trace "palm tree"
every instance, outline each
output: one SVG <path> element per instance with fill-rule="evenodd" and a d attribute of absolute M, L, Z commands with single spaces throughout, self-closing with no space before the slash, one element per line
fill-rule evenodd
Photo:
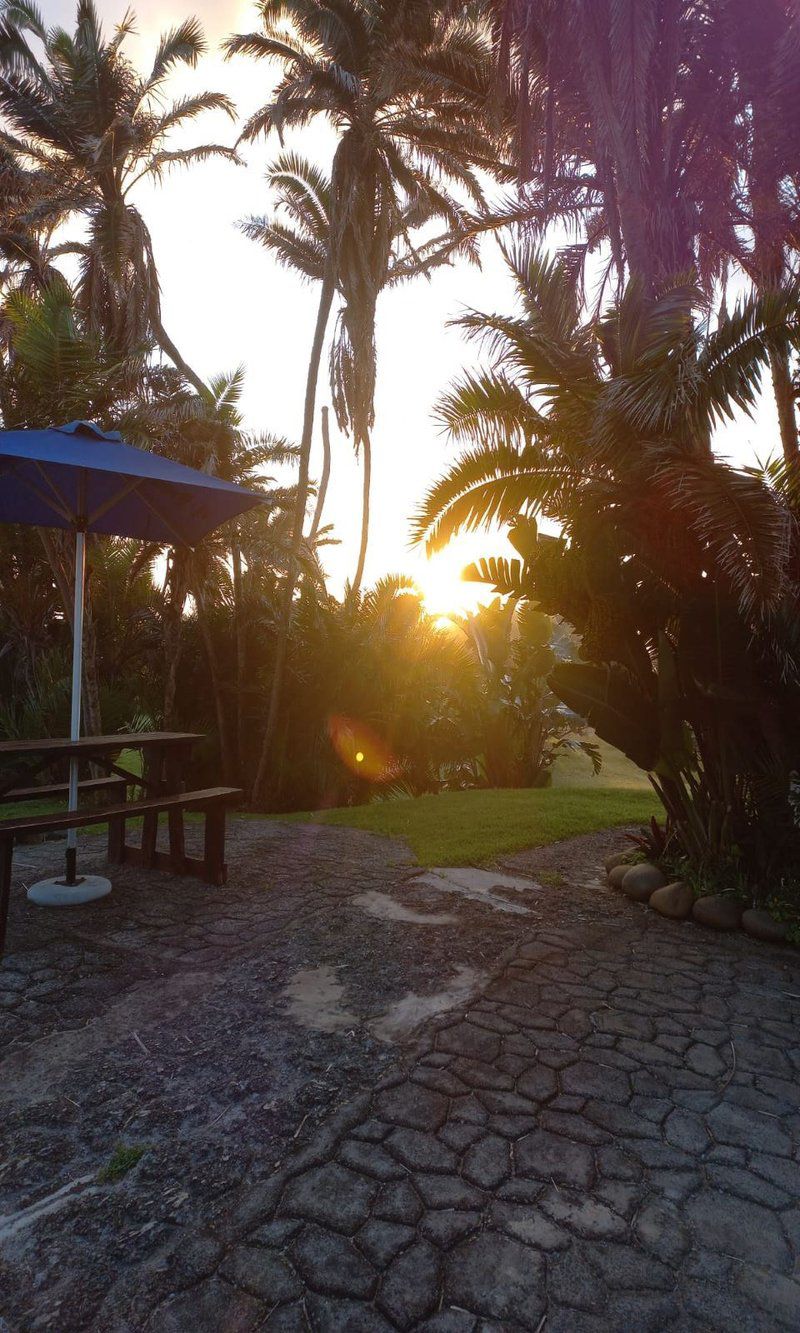
<path fill-rule="evenodd" d="M 129 11 L 110 39 L 105 38 L 93 0 L 78 0 L 75 33 L 48 27 L 32 0 L 4 0 L 0 26 L 0 108 L 10 129 L 3 141 L 19 160 L 47 173 L 52 197 L 63 215 L 85 220 L 89 239 L 66 246 L 80 256 L 81 271 L 77 298 L 91 330 L 101 333 L 110 350 L 126 356 L 152 339 L 201 394 L 206 387 L 182 356 L 163 326 L 158 278 L 150 233 L 132 198 L 136 186 L 147 179 L 161 181 L 171 169 L 221 157 L 236 159 L 232 149 L 216 144 L 169 148 L 170 136 L 206 111 L 223 111 L 233 117 L 233 105 L 224 94 L 208 91 L 164 104 L 167 79 L 177 65 L 194 66 L 206 47 L 199 23 L 190 18 L 160 38 L 150 73 L 141 76 L 121 49 L 133 29 L 134 17 Z"/>
<path fill-rule="evenodd" d="M 308 467 L 319 371 L 328 322 L 337 290 L 344 298 L 334 350 L 334 405 L 341 425 L 352 430 L 356 449 L 369 449 L 375 382 L 375 310 L 378 293 L 388 280 L 396 236 L 409 236 L 415 208 L 423 219 L 442 215 L 457 229 L 463 216 L 441 182 L 457 183 L 474 199 L 481 198 L 471 164 L 489 165 L 493 156 L 480 121 L 488 89 L 486 44 L 475 25 L 444 18 L 442 9 L 417 0 L 261 0 L 262 31 L 229 38 L 227 51 L 282 61 L 285 72 L 270 102 L 251 116 L 241 136 L 250 141 L 262 134 L 306 125 L 317 116 L 325 116 L 339 133 L 330 179 L 329 234 L 307 380 L 294 541 L 297 550 L 302 538 L 308 487 Z M 256 790 L 263 789 L 278 715 L 295 578 L 287 579 L 283 622 Z"/>
<path fill-rule="evenodd" d="M 245 430 L 239 406 L 244 385 L 244 367 L 233 372 L 213 377 L 203 395 L 194 394 L 174 373 L 162 378 L 151 398 L 138 397 L 120 423 L 128 438 L 137 439 L 192 467 L 198 468 L 263 494 L 266 504 L 247 516 L 220 527 L 192 551 L 174 548 L 168 552 L 163 597 L 165 628 L 165 658 L 164 725 L 170 725 L 175 708 L 186 602 L 193 595 L 198 609 L 198 624 L 209 661 L 224 770 L 228 778 L 243 773 L 244 729 L 243 709 L 247 686 L 247 620 L 248 584 L 253 575 L 252 562 L 245 559 L 242 546 L 259 534 L 259 559 L 273 566 L 286 564 L 282 517 L 294 502 L 294 486 L 277 483 L 271 474 L 277 468 L 296 464 L 298 448 L 280 437 Z M 236 666 L 234 726 L 230 729 L 219 686 L 221 675 L 208 620 L 221 603 L 227 604 L 233 624 Z"/>
<path fill-rule="evenodd" d="M 557 259 L 545 259 L 527 243 L 509 253 L 522 307 L 516 316 L 469 314 L 460 322 L 467 332 L 487 341 L 492 364 L 462 380 L 440 403 L 441 418 L 456 440 L 471 445 L 429 493 L 418 518 L 417 535 L 435 548 L 460 529 L 507 523 L 521 560 L 480 562 L 478 572 L 500 592 L 536 599 L 544 612 L 562 615 L 580 634 L 583 663 L 561 663 L 550 676 L 555 692 L 651 775 L 687 854 L 697 866 L 730 860 L 739 846 L 748 875 L 760 874 L 773 857 L 796 853 L 790 778 L 800 741 L 795 723 L 800 689 L 796 516 L 765 479 L 721 464 L 709 448 L 713 426 L 739 409 L 752 410 L 770 357 L 800 347 L 800 293 L 795 289 L 751 297 L 709 331 L 700 290 L 675 283 L 654 298 L 635 281 L 601 318 L 583 318 L 573 274 Z M 538 533 L 541 518 L 559 525 L 559 538 Z"/>
<path fill-rule="evenodd" d="M 524 188 L 502 211 L 509 221 L 525 219 L 542 233 L 555 222 L 578 233 L 563 253 L 578 272 L 590 261 L 593 280 L 599 260 L 598 308 L 607 297 L 609 280 L 631 273 L 652 292 L 661 281 L 694 270 L 708 297 L 724 288 L 731 267 L 748 274 L 759 291 L 770 289 L 798 264 L 797 204 L 800 157 L 793 129 L 800 107 L 800 19 L 796 5 L 770 0 L 754 8 L 745 0 L 704 0 L 683 6 L 668 0 L 639 0 L 634 4 L 605 0 L 487 0 L 484 7 L 494 26 L 499 63 L 519 106 L 518 157 Z M 797 427 L 789 367 L 776 354 L 771 365 L 785 457 L 798 459 Z"/>

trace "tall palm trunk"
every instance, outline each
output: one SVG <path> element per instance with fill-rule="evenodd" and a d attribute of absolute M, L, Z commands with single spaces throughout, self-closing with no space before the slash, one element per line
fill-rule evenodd
<path fill-rule="evenodd" d="M 360 591 L 363 576 L 369 536 L 371 477 L 372 464 L 371 453 L 371 439 L 366 433 L 362 442 L 363 464 L 362 520 L 361 533 L 361 538 L 358 563 L 353 583 L 354 592 Z"/>
<path fill-rule="evenodd" d="M 252 792 L 253 802 L 264 794 L 282 697 L 293 603 L 298 574 L 308 494 L 310 456 L 319 372 L 326 333 L 335 291 L 334 267 L 329 260 L 323 281 L 307 377 L 303 429 L 300 446 L 300 464 L 293 520 L 291 547 L 284 587 L 276 642 L 275 657 L 267 720 L 257 772 Z"/>
<path fill-rule="evenodd" d="M 203 591 L 198 591 L 196 595 L 199 625 L 208 663 L 216 716 L 223 780 L 229 784 L 234 781 L 234 759 L 219 661 L 210 622 L 208 601 Z"/>
<path fill-rule="evenodd" d="M 201 398 L 208 399 L 211 394 L 208 387 L 182 356 L 179 350 L 167 333 L 161 320 L 160 314 L 151 309 L 150 322 L 154 338 L 160 350 L 166 354 L 183 376 L 197 391 Z"/>
<path fill-rule="evenodd" d="M 329 425 L 329 409 L 326 405 L 321 408 L 321 424 L 323 448 L 323 465 L 316 505 L 313 519 L 309 535 L 309 543 L 313 544 L 317 537 L 324 508 L 329 482 L 331 466 L 331 451 Z"/>

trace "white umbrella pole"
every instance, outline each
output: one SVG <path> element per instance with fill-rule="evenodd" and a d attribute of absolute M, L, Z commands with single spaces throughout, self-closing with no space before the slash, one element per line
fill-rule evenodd
<path fill-rule="evenodd" d="M 77 831 L 71 828 L 68 832 L 66 859 L 66 872 L 64 877 L 40 881 L 30 886 L 27 895 L 29 900 L 40 906 L 67 906 L 84 904 L 107 895 L 111 889 L 110 880 L 97 875 L 77 876 Z M 85 530 L 76 527 L 75 550 L 75 568 L 71 721 L 71 741 L 80 739 L 84 615 L 85 610 L 86 536 Z M 75 757 L 70 760 L 69 791 L 69 810 L 78 810 L 79 784 L 79 760 Z"/>
<path fill-rule="evenodd" d="M 75 576 L 74 591 L 71 725 L 70 737 L 73 742 L 79 740 L 81 725 L 81 704 L 85 600 L 86 532 L 78 528 L 75 537 Z M 71 886 L 76 884 L 77 829 L 69 829 L 66 856 L 66 883 Z M 74 756 L 70 761 L 69 784 L 69 811 L 78 810 L 79 760 Z"/>

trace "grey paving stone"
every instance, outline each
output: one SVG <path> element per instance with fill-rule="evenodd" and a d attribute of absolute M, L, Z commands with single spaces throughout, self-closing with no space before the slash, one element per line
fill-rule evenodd
<path fill-rule="evenodd" d="M 664 1135 L 668 1144 L 693 1154 L 700 1154 L 708 1148 L 711 1142 L 711 1137 L 702 1118 L 698 1115 L 689 1111 L 677 1109 L 668 1115 L 664 1124 Z"/>
<path fill-rule="evenodd" d="M 412 1225 L 417 1222 L 423 1211 L 423 1204 L 409 1180 L 388 1184 L 379 1191 L 373 1210 L 374 1216 L 378 1218 Z"/>
<path fill-rule="evenodd" d="M 421 1234 L 441 1249 L 449 1249 L 457 1241 L 478 1230 L 481 1226 L 482 1216 L 480 1212 L 442 1209 L 425 1213 L 419 1228 Z"/>
<path fill-rule="evenodd" d="M 778 1274 L 773 1271 L 742 1265 L 737 1276 L 737 1286 L 768 1318 L 775 1320 L 785 1327 L 794 1330 L 800 1329 L 800 1282 L 789 1277 Z"/>
<path fill-rule="evenodd" d="M 395 1160 L 381 1145 L 352 1139 L 344 1142 L 339 1149 L 338 1160 L 342 1164 L 379 1181 L 402 1179 L 405 1173 Z"/>
<path fill-rule="evenodd" d="M 561 1073 L 561 1087 L 565 1093 L 602 1099 L 611 1102 L 627 1103 L 631 1092 L 629 1077 L 624 1071 L 589 1061 L 578 1061 Z"/>
<path fill-rule="evenodd" d="M 607 1293 L 603 1284 L 587 1260 L 585 1253 L 578 1246 L 574 1245 L 563 1253 L 549 1257 L 547 1268 L 547 1286 L 548 1308 L 551 1302 L 591 1312 L 601 1312 L 607 1304 Z"/>
<path fill-rule="evenodd" d="M 657 1292 L 671 1290 L 675 1285 L 675 1274 L 667 1264 L 646 1254 L 629 1244 L 598 1243 L 592 1247 L 590 1257 L 591 1264 L 600 1274 L 610 1289 Z"/>
<path fill-rule="evenodd" d="M 545 1251 L 564 1249 L 570 1244 L 569 1234 L 550 1219 L 535 1205 L 497 1201 L 492 1206 L 489 1216 L 490 1223 L 492 1227 L 524 1243 Z"/>
<path fill-rule="evenodd" d="M 447 1098 L 441 1093 L 408 1081 L 380 1093 L 376 1099 L 376 1109 L 379 1116 L 391 1124 L 408 1127 L 412 1129 L 434 1131 L 440 1128 L 446 1119 L 448 1106 Z"/>
<path fill-rule="evenodd" d="M 493 1190 L 509 1177 L 511 1170 L 511 1162 L 509 1146 L 506 1140 L 496 1135 L 488 1135 L 467 1150 L 462 1160 L 462 1173 L 469 1182 L 484 1190 Z"/>
<path fill-rule="evenodd" d="M 553 1190 L 545 1194 L 540 1202 L 542 1208 L 553 1221 L 568 1227 L 582 1237 L 610 1239 L 623 1238 L 627 1233 L 627 1224 L 605 1204 L 598 1200 L 581 1195 Z"/>
<path fill-rule="evenodd" d="M 762 1152 L 787 1157 L 791 1156 L 792 1140 L 776 1122 L 762 1115 L 757 1115 L 737 1106 L 725 1102 L 708 1112 L 706 1120 L 711 1132 L 718 1141 L 748 1148 L 755 1146 Z"/>
<path fill-rule="evenodd" d="M 439 1259 L 436 1250 L 425 1241 L 420 1241 L 410 1247 L 395 1258 L 383 1275 L 378 1298 L 378 1305 L 396 1325 L 403 1329 L 409 1328 L 422 1318 L 433 1313 L 437 1303 L 439 1284 Z"/>
<path fill-rule="evenodd" d="M 374 1269 L 349 1238 L 310 1224 L 291 1245 L 290 1256 L 294 1266 L 305 1282 L 313 1291 L 321 1295 L 342 1296 L 369 1299 L 373 1294 L 378 1283 Z"/>
<path fill-rule="evenodd" d="M 222 1275 L 234 1284 L 271 1305 L 288 1301 L 302 1293 L 301 1285 L 288 1262 L 281 1255 L 255 1245 L 236 1247 L 227 1258 L 222 1268 Z"/>
<path fill-rule="evenodd" d="M 311 1329 L 316 1333 L 390 1333 L 392 1326 L 372 1305 L 352 1300 L 333 1299 L 310 1292 L 306 1301 L 310 1321 L 305 1324 L 306 1329 Z"/>
<path fill-rule="evenodd" d="M 471 1060 L 492 1061 L 500 1053 L 500 1039 L 497 1034 L 467 1022 L 463 1022 L 440 1031 L 437 1036 L 437 1049 L 464 1057 Z"/>
<path fill-rule="evenodd" d="M 593 1181 L 595 1172 L 592 1154 L 587 1145 L 574 1143 L 563 1137 L 542 1128 L 525 1137 L 517 1144 L 515 1156 L 517 1171 L 524 1175 L 532 1175 L 546 1180 L 553 1179 L 558 1182 L 577 1187 L 589 1188 Z"/>
<path fill-rule="evenodd" d="M 373 1219 L 365 1224 L 355 1237 L 356 1244 L 376 1268 L 381 1269 L 388 1265 L 402 1249 L 410 1245 L 416 1233 L 413 1227 L 399 1223 Z"/>
<path fill-rule="evenodd" d="M 665 1200 L 651 1198 L 644 1203 L 636 1215 L 634 1227 L 635 1235 L 644 1248 L 663 1261 L 676 1265 L 690 1248 L 690 1236 L 677 1206 Z"/>
<path fill-rule="evenodd" d="M 427 1207 L 431 1208 L 471 1210 L 483 1206 L 484 1200 L 483 1193 L 456 1175 L 432 1175 L 417 1173 L 413 1178 L 419 1194 Z"/>
<path fill-rule="evenodd" d="M 545 1264 L 542 1256 L 511 1238 L 495 1232 L 485 1232 L 456 1247 L 445 1259 L 445 1301 L 479 1315 L 501 1320 L 518 1320 L 525 1327 L 535 1327 L 545 1309 Z"/>
<path fill-rule="evenodd" d="M 432 1134 L 410 1129 L 398 1129 L 393 1132 L 386 1141 L 387 1148 L 405 1167 L 425 1171 L 452 1171 L 457 1164 L 456 1154 Z"/>
<path fill-rule="evenodd" d="M 373 1182 L 332 1161 L 322 1166 L 314 1168 L 290 1180 L 282 1196 L 280 1208 L 281 1213 L 321 1223 L 351 1235 L 365 1221 L 378 1188 Z"/>
<path fill-rule="evenodd" d="M 244 1292 L 237 1290 L 218 1277 L 212 1277 L 187 1292 L 179 1293 L 167 1299 L 151 1316 L 147 1326 L 157 1333 L 186 1333 L 187 1329 L 225 1329 L 227 1333 L 249 1333 L 265 1319 L 267 1309 L 261 1302 Z"/>
<path fill-rule="evenodd" d="M 708 1188 L 693 1196 L 685 1206 L 685 1214 L 697 1237 L 704 1245 L 748 1261 L 757 1266 L 767 1266 L 779 1270 L 787 1268 L 790 1262 L 790 1254 L 779 1220 L 770 1210 L 758 1204 Z"/>
<path fill-rule="evenodd" d="M 761 1178 L 752 1171 L 738 1166 L 710 1163 L 706 1167 L 706 1177 L 711 1185 L 744 1199 L 763 1204 L 773 1209 L 784 1207 L 791 1202 L 791 1196 L 784 1190 L 779 1189 Z"/>

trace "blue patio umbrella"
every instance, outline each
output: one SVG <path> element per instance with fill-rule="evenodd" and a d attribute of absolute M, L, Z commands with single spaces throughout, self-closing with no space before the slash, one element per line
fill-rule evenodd
<path fill-rule="evenodd" d="M 154 543 L 191 546 L 217 526 L 263 502 L 263 497 L 221 479 L 124 443 L 118 432 L 105 432 L 91 422 L 76 421 L 62 427 L 0 432 L 0 522 L 67 529 L 75 534 L 75 559 L 71 739 L 80 737 L 86 533 L 95 533 L 135 538 Z M 69 832 L 66 885 L 76 886 L 76 832 Z M 70 761 L 69 809 L 78 809 L 78 762 Z M 72 901 L 87 900 L 77 892 Z"/>

